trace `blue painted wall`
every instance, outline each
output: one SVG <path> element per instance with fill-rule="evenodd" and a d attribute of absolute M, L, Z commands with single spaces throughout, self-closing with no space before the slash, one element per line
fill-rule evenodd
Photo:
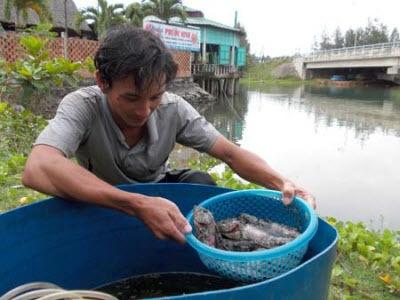
<path fill-rule="evenodd" d="M 236 54 L 236 60 L 235 64 L 238 66 L 244 66 L 246 63 L 246 48 L 241 47 L 237 49 Z"/>
<path fill-rule="evenodd" d="M 218 63 L 222 65 L 229 65 L 230 63 L 230 57 L 231 55 L 230 50 L 230 46 L 224 45 L 219 45 L 218 52 L 219 61 Z"/>
<path fill-rule="evenodd" d="M 201 37 L 202 42 L 204 42 L 204 38 L 206 39 L 206 43 L 209 44 L 223 45 L 230 46 L 234 45 L 235 47 L 239 47 L 239 36 L 236 32 L 221 29 L 212 27 L 201 27 Z"/>

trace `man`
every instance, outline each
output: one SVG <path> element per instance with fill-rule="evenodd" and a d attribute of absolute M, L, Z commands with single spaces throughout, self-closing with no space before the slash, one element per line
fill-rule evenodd
<path fill-rule="evenodd" d="M 116 209 L 138 218 L 160 239 L 168 238 L 184 243 L 184 234 L 192 229 L 175 204 L 167 199 L 126 192 L 115 188 L 113 184 L 143 182 L 185 182 L 214 184 L 210 176 L 204 173 L 185 170 L 177 172 L 168 170 L 166 162 L 176 142 L 209 154 L 225 162 L 243 178 L 266 187 L 282 191 L 284 204 L 289 204 L 296 193 L 315 206 L 315 200 L 310 194 L 276 172 L 258 156 L 237 146 L 225 138 L 181 97 L 165 92 L 166 87 L 176 76 L 177 67 L 171 55 L 159 39 L 151 33 L 137 28 L 121 27 L 110 32 L 100 46 L 95 57 L 97 87 L 87 87 L 67 95 L 60 104 L 55 117 L 38 137 L 26 164 L 22 180 L 24 185 L 48 194 L 92 203 Z M 79 165 L 68 159 L 76 155 Z"/>

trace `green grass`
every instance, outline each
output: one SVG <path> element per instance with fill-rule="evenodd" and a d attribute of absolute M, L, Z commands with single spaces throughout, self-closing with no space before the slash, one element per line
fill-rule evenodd
<path fill-rule="evenodd" d="M 252 83 L 270 83 L 287 85 L 296 84 L 303 81 L 297 77 L 288 77 L 279 79 L 274 76 L 274 70 L 281 65 L 287 63 L 291 62 L 291 59 L 287 58 L 274 58 L 276 59 L 271 59 L 265 62 L 258 63 L 254 63 L 248 66 L 245 71 L 241 82 L 245 84 Z"/>
<path fill-rule="evenodd" d="M 244 78 L 249 80 L 250 81 L 259 82 L 263 82 L 277 79 L 273 76 L 273 72 L 279 65 L 290 62 L 290 60 L 285 58 L 286 59 L 272 59 L 265 62 L 259 63 L 255 63 L 247 67 L 244 77 Z"/>
<path fill-rule="evenodd" d="M 4 102 L 0 104 L 0 211 L 5 211 L 35 201 L 36 199 L 43 198 L 43 195 L 30 189 L 24 188 L 21 184 L 21 177 L 26 160 L 35 139 L 47 123 L 45 119 L 39 116 L 34 115 L 28 111 L 24 111 L 19 113 L 15 111 Z"/>
<path fill-rule="evenodd" d="M 260 88 L 260 87 L 268 85 L 292 86 L 298 86 L 304 84 L 314 84 L 317 82 L 314 80 L 309 80 L 305 81 L 297 77 L 288 77 L 279 79 L 274 76 L 274 70 L 282 64 L 291 62 L 291 59 L 287 58 L 275 58 L 262 63 L 255 63 L 247 67 L 242 78 L 240 79 L 240 83 L 250 87 Z"/>

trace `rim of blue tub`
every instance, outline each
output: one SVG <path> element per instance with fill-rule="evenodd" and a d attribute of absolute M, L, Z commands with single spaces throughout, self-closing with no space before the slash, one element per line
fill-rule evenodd
<path fill-rule="evenodd" d="M 309 243 L 317 231 L 318 227 L 318 218 L 313 208 L 303 199 L 297 196 L 296 196 L 291 205 L 299 205 L 306 209 L 310 217 L 310 222 L 305 231 L 300 234 L 297 238 L 281 246 L 269 249 L 250 252 L 237 252 L 218 249 L 207 245 L 198 240 L 193 233 L 186 234 L 185 236 L 186 240 L 191 247 L 198 252 L 218 259 L 234 261 L 249 261 L 265 259 L 267 254 L 270 259 L 284 255 L 297 249 L 303 244 Z M 222 199 L 231 198 L 232 195 L 238 195 L 248 193 L 250 190 L 240 190 L 217 195 L 206 200 L 200 203 L 199 206 L 207 205 L 208 203 L 213 202 L 217 199 Z M 251 190 L 252 194 L 257 194 L 262 196 L 281 197 L 282 193 L 278 191 L 263 189 Z M 186 217 L 190 222 L 193 218 L 193 210 L 192 209 Z"/>
<path fill-rule="evenodd" d="M 288 275 L 298 271 L 299 269 L 304 267 L 304 265 L 308 264 L 320 258 L 321 256 L 326 255 L 327 252 L 331 251 L 332 247 L 336 246 L 339 240 L 339 235 L 337 229 L 329 224 L 328 222 L 322 219 L 317 217 L 317 221 L 319 218 L 319 222 L 322 222 L 330 226 L 334 231 L 336 236 L 334 240 L 322 251 L 317 254 L 306 261 L 301 263 L 297 266 L 290 270 L 275 277 L 271 278 L 261 281 L 252 283 L 248 283 L 243 286 L 233 287 L 235 288 L 216 290 L 203 292 L 184 295 L 180 295 L 174 296 L 174 299 L 185 299 L 189 297 L 194 297 L 201 294 L 204 297 L 212 295 L 216 295 L 222 291 L 239 291 L 245 289 L 251 288 L 252 287 L 265 285 L 266 282 L 274 282 L 280 280 Z"/>

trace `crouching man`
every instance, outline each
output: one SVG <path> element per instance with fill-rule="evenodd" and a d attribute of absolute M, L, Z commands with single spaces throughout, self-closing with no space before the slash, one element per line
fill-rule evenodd
<path fill-rule="evenodd" d="M 190 232 L 191 228 L 177 206 L 167 199 L 126 192 L 114 187 L 115 184 L 153 182 L 177 182 L 215 184 L 208 174 L 192 170 L 170 170 L 165 164 L 176 143 L 204 152 L 226 163 L 243 178 L 266 187 L 282 191 L 284 204 L 290 203 L 294 195 L 299 195 L 315 206 L 315 200 L 310 194 L 275 171 L 257 155 L 237 146 L 225 138 L 190 105 L 180 97 L 166 92 L 166 87 L 176 76 L 177 66 L 160 39 L 148 31 L 131 27 L 120 27 L 109 32 L 97 51 L 95 59 L 97 86 L 82 88 L 67 95 L 60 104 L 55 116 L 37 139 L 27 161 L 22 184 L 47 194 L 92 203 L 122 211 L 140 219 L 159 239 L 171 239 L 183 243 L 185 233 Z M 73 155 L 77 158 L 79 165 L 70 160 Z"/>

